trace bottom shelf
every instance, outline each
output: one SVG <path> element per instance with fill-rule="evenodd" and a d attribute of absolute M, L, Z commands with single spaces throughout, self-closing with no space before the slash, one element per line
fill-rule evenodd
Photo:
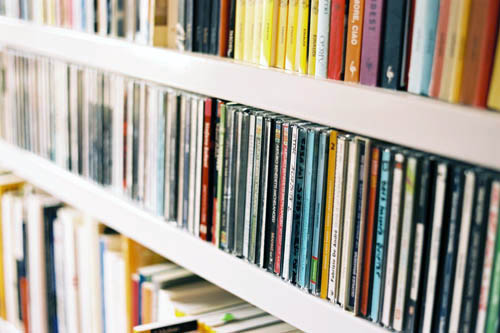
<path fill-rule="evenodd" d="M 11 170 L 22 178 L 72 206 L 85 212 L 110 227 L 211 282 L 298 328 L 307 332 L 330 332 L 334 327 L 342 331 L 383 332 L 383 328 L 361 318 L 357 318 L 328 302 L 303 291 L 273 275 L 231 255 L 193 236 L 171 224 L 137 207 L 127 200 L 113 193 L 64 170 L 47 160 L 0 141 L 0 165 Z"/>

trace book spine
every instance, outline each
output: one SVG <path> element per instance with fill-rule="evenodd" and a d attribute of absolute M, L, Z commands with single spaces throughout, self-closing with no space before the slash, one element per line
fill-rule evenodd
<path fill-rule="evenodd" d="M 408 18 L 408 11 L 407 6 L 409 6 L 408 0 L 401 1 L 399 0 L 386 0 L 385 13 L 386 20 L 385 21 L 382 57 L 382 66 L 380 70 L 380 82 L 382 87 L 392 89 L 401 89 L 402 85 L 400 79 L 404 74 L 405 48 L 405 30 Z"/>
<path fill-rule="evenodd" d="M 214 116 L 215 120 L 214 125 L 214 150 L 212 174 L 210 176 L 213 183 L 212 196 L 211 200 L 212 208 L 212 223 L 211 227 L 209 231 L 211 236 L 210 240 L 215 246 L 217 235 L 215 231 L 217 222 L 217 217 L 220 213 L 217 208 L 218 198 L 218 193 L 219 157 L 220 144 L 219 139 L 220 133 L 221 107 L 222 101 L 216 101 L 215 106 L 215 112 Z"/>
<path fill-rule="evenodd" d="M 269 184 L 273 159 L 271 158 L 272 152 L 271 147 L 274 134 L 274 119 L 270 117 L 266 117 L 263 119 L 262 132 L 261 172 L 261 182 L 259 192 L 260 200 L 258 210 L 258 224 L 255 228 L 255 238 L 256 238 L 254 254 L 254 261 L 260 268 L 265 268 L 266 239 L 268 226 L 268 203 L 270 195 L 270 188 Z"/>
<path fill-rule="evenodd" d="M 211 210 L 210 199 L 212 196 L 210 192 L 213 187 L 212 184 L 211 173 L 212 165 L 211 157 L 213 153 L 213 133 L 212 99 L 207 99 L 204 104 L 205 108 L 204 113 L 203 146 L 202 182 L 201 203 L 200 237 L 200 238 L 207 241 L 211 223 L 210 219 L 211 215 Z"/>
<path fill-rule="evenodd" d="M 252 62 L 253 58 L 254 33 L 255 21 L 255 5 L 256 1 L 263 1 L 261 0 L 245 0 L 245 10 L 244 15 L 245 13 L 244 26 L 244 35 L 243 60 L 247 62 Z"/>
<path fill-rule="evenodd" d="M 294 200 L 296 184 L 296 179 L 298 144 L 298 137 L 299 129 L 298 125 L 291 125 L 291 134 L 290 157 L 289 166 L 288 189 L 287 199 L 286 220 L 286 226 L 284 248 L 283 261 L 282 276 L 284 280 L 288 281 L 290 278 L 290 262 L 292 247 L 293 216 L 294 212 Z"/>
<path fill-rule="evenodd" d="M 237 135 L 234 142 L 236 151 L 235 154 L 235 187 L 234 191 L 235 195 L 234 234 L 234 254 L 241 257 L 243 254 L 243 236 L 245 225 L 245 215 L 246 183 L 246 174 L 248 150 L 248 114 L 240 109 L 235 113 L 235 126 Z"/>
<path fill-rule="evenodd" d="M 443 0 L 440 2 L 439 13 L 439 18 L 437 28 L 435 45 L 433 58 L 431 79 L 429 91 L 429 96 L 435 97 L 439 97 L 443 70 L 443 66 L 446 47 L 447 39 L 448 24 L 449 20 L 450 9 L 452 1 L 450 0 Z"/>
<path fill-rule="evenodd" d="M 306 165 L 307 149 L 307 132 L 305 128 L 300 127 L 298 137 L 297 167 L 294 202 L 293 217 L 292 242 L 291 256 L 290 261 L 290 281 L 293 283 L 297 283 L 299 276 L 299 269 L 300 247 L 302 224 L 303 220 L 302 218 L 304 202 L 304 186 Z"/>
<path fill-rule="evenodd" d="M 209 54 L 218 55 L 219 53 L 219 42 L 220 44 L 219 35 L 220 23 L 223 19 L 219 17 L 222 3 L 220 2 L 223 0 L 216 0 L 212 1 L 210 10 L 211 14 L 209 25 L 210 29 L 208 35 L 209 45 L 208 52 Z"/>
<path fill-rule="evenodd" d="M 403 196 L 403 190 L 405 162 L 405 156 L 401 153 L 396 153 L 395 158 L 394 171 L 392 188 L 390 214 L 389 225 L 388 244 L 386 262 L 385 283 L 381 323 L 387 327 L 392 327 L 392 318 L 394 302 L 394 292 L 398 267 L 396 262 L 399 251 L 402 204 L 404 199 Z"/>
<path fill-rule="evenodd" d="M 381 45 L 382 25 L 382 17 L 384 2 L 383 0 L 365 0 L 365 13 L 363 27 L 363 32 L 361 54 L 360 77 L 360 83 L 372 86 L 377 86 L 379 74 Z"/>
<path fill-rule="evenodd" d="M 436 286 L 437 285 L 438 267 L 440 256 L 441 237 L 443 225 L 443 219 L 445 202 L 446 188 L 446 182 L 448 171 L 448 165 L 445 163 L 440 163 L 437 168 L 437 172 L 435 189 L 434 208 L 432 219 L 432 225 L 429 255 L 429 261 L 427 269 L 427 283 L 425 293 L 425 298 L 421 307 L 425 310 L 422 314 L 422 331 L 430 331 L 432 323 Z"/>
<path fill-rule="evenodd" d="M 226 121 L 226 104 L 223 102 L 219 102 L 219 134 L 218 139 L 219 145 L 217 153 L 217 160 L 216 164 L 217 172 L 217 188 L 216 211 L 216 215 L 215 226 L 213 235 L 214 239 L 214 243 L 216 247 L 221 247 L 221 241 L 222 210 L 224 198 L 224 163 L 225 159 Z"/>
<path fill-rule="evenodd" d="M 404 185 L 404 197 L 403 212 L 401 234 L 401 241 L 399 257 L 399 267 L 397 277 L 397 284 L 395 292 L 395 301 L 393 317 L 393 326 L 395 330 L 402 331 L 405 318 L 405 310 L 407 305 L 408 285 L 408 281 L 411 273 L 410 268 L 410 262 L 412 247 L 413 237 L 415 226 L 414 214 L 416 185 L 418 172 L 418 159 L 414 156 L 410 156 L 406 166 L 406 171 Z"/>
<path fill-rule="evenodd" d="M 344 49 L 346 45 L 346 37 L 347 29 L 345 29 L 346 19 L 346 13 L 349 7 L 345 5 L 347 0 L 332 0 L 330 22 L 329 48 L 328 55 L 328 67 L 327 78 L 335 80 L 340 80 L 343 78 L 344 60 L 345 53 Z"/>
<path fill-rule="evenodd" d="M 249 246 L 251 235 L 252 225 L 254 221 L 256 222 L 257 216 L 257 211 L 255 211 L 255 221 L 253 219 L 254 207 L 253 199 L 257 204 L 258 197 L 258 193 L 256 197 L 252 197 L 254 190 L 253 186 L 254 184 L 253 173 L 255 165 L 254 164 L 254 157 L 257 158 L 255 148 L 256 150 L 256 116 L 252 113 L 249 118 L 248 147 L 247 166 L 246 175 L 246 188 L 245 211 L 245 219 L 243 241 L 243 257 L 248 259 Z M 262 131 L 262 121 L 260 124 L 260 135 Z M 258 184 L 257 182 L 257 194 L 258 192 Z M 258 159 L 260 164 L 260 155 Z M 261 176 L 256 174 L 255 177 Z M 260 148 L 260 141 L 259 146 Z"/>
<path fill-rule="evenodd" d="M 366 222 L 366 230 L 364 251 L 363 258 L 363 270 L 360 305 L 360 312 L 362 316 L 367 317 L 370 300 L 369 297 L 371 294 L 371 278 L 373 270 L 373 261 L 374 241 L 376 226 L 376 212 L 378 195 L 377 194 L 379 173 L 380 157 L 380 149 L 377 147 L 373 147 L 371 151 L 370 172 L 369 186 L 368 203 Z"/>
<path fill-rule="evenodd" d="M 197 169 L 196 171 L 198 144 L 198 123 L 203 120 L 198 115 L 198 111 L 199 97 L 193 97 L 190 113 L 191 112 L 190 136 L 189 163 L 188 171 L 189 175 L 189 186 L 187 189 L 188 206 L 187 213 L 187 230 L 192 234 L 194 234 L 195 228 L 195 214 L 196 216 L 195 197 L 198 204 L 200 199 L 197 197 L 196 192 L 197 187 L 196 181 Z M 196 206 L 200 207 L 197 203 Z"/>
<path fill-rule="evenodd" d="M 320 78 L 325 78 L 327 77 L 329 50 L 328 44 L 329 40 L 330 32 L 331 0 L 319 0 L 318 8 L 317 31 L 316 46 L 316 50 L 315 77 Z"/>
<path fill-rule="evenodd" d="M 500 110 L 500 49 L 499 44 L 500 46 L 500 35 L 496 45 L 496 51 L 493 70 L 491 76 L 490 81 L 490 85 L 487 104 L 492 109 Z"/>
<path fill-rule="evenodd" d="M 281 275 L 283 238 L 284 228 L 286 227 L 285 222 L 285 217 L 286 203 L 285 196 L 287 192 L 287 182 L 288 169 L 287 171 L 288 164 L 289 146 L 288 148 L 289 138 L 289 123 L 283 123 L 282 128 L 281 153 L 280 159 L 279 186 L 277 218 L 276 232 L 274 270 L 274 274 Z"/>
<path fill-rule="evenodd" d="M 180 213 L 182 217 L 182 228 L 188 228 L 189 204 L 189 199 L 190 161 L 190 151 L 192 150 L 191 139 L 192 119 L 192 115 L 191 106 L 192 102 L 191 98 L 186 100 L 186 105 L 184 129 L 184 135 L 183 168 L 183 176 L 182 209 Z"/>
<path fill-rule="evenodd" d="M 298 16 L 299 0 L 289 0 L 288 5 L 288 14 L 286 34 L 286 44 L 285 67 L 286 70 L 295 71 L 295 66 L 296 52 L 297 38 Z"/>
<path fill-rule="evenodd" d="M 271 67 L 276 67 L 276 53 L 278 45 L 276 44 L 277 38 L 279 19 L 279 9 L 281 0 L 263 0 L 262 8 L 263 7 L 259 15 L 263 18 L 260 31 L 260 44 L 258 50 L 259 51 L 254 57 L 257 63 L 259 63 L 264 66 Z"/>
<path fill-rule="evenodd" d="M 347 34 L 345 61 L 345 75 L 344 80 L 348 82 L 359 82 L 360 74 L 360 70 L 361 50 L 363 29 L 364 11 L 364 6 L 365 0 L 352 0 L 349 4 L 349 12 Z"/>
<path fill-rule="evenodd" d="M 333 208 L 334 200 L 335 179 L 337 144 L 337 140 L 338 132 L 332 129 L 330 133 L 328 151 L 328 159 L 325 201 L 325 215 L 324 220 L 323 243 L 323 247 L 321 271 L 321 278 L 320 297 L 323 299 L 327 299 L 329 284 L 329 272 L 330 264 L 332 237 Z"/>
<path fill-rule="evenodd" d="M 175 27 L 175 43 L 176 49 L 181 50 L 181 51 L 185 50 L 186 34 L 186 10 L 187 0 L 179 0 L 177 3 L 178 12 L 177 17 L 177 21 Z M 128 12 L 127 15 L 128 18 Z"/>
<path fill-rule="evenodd" d="M 281 69 L 285 69 L 286 55 L 287 36 L 288 14 L 288 8 L 289 0 L 279 0 L 279 11 L 277 32 L 276 55 L 276 67 Z"/>
<path fill-rule="evenodd" d="M 416 94 L 429 95 L 429 91 L 433 64 L 437 33 L 437 26 L 439 15 L 439 1 L 427 0 L 425 1 L 417 1 L 415 7 L 415 11 L 413 33 L 413 39 L 409 72 L 409 78 L 408 91 Z"/>
<path fill-rule="evenodd" d="M 252 159 L 254 161 L 253 166 L 253 170 L 248 170 L 248 176 L 252 171 L 254 175 L 246 178 L 252 182 L 252 193 L 250 194 L 252 198 L 249 235 L 249 245 L 247 257 L 254 264 L 256 260 L 256 252 L 258 245 L 258 224 L 262 216 L 262 212 L 259 212 L 261 197 L 261 179 L 265 177 L 261 172 L 262 166 L 265 162 L 265 158 L 262 147 L 263 145 L 263 132 L 264 130 L 263 117 L 258 115 L 255 120 L 255 132 L 253 141 L 255 142 L 254 146 L 255 146 Z M 250 136 L 254 132 L 252 128 L 252 121 L 251 124 Z M 247 200 L 249 195 L 247 191 Z M 249 161 L 250 159 L 250 152 L 249 154 Z"/>
<path fill-rule="evenodd" d="M 319 138 L 319 142 L 317 176 L 315 191 L 316 193 L 314 205 L 314 219 L 311 258 L 310 280 L 309 287 L 313 295 L 320 295 L 320 290 L 321 276 L 320 274 L 323 239 L 324 219 L 325 201 L 325 195 L 327 180 L 327 171 L 329 140 L 330 134 L 328 131 L 320 132 Z"/>
<path fill-rule="evenodd" d="M 328 291 L 328 299 L 334 303 L 337 303 L 340 274 L 340 263 L 342 246 L 343 222 L 345 191 L 345 184 L 348 149 L 345 136 L 339 136 L 337 142 L 335 168 L 335 177 L 333 202 L 332 225 L 331 247 L 330 254 L 329 276 Z"/>
<path fill-rule="evenodd" d="M 494 258 L 494 265 L 490 290 L 489 294 L 488 309 L 486 327 L 486 332 L 491 333 L 498 331 L 499 326 L 498 315 L 500 308 L 500 235 L 500 229 L 497 224 L 497 232 Z M 499 182 L 494 182 L 497 184 Z"/>
<path fill-rule="evenodd" d="M 253 45 L 251 44 L 252 49 L 253 47 L 252 55 L 250 61 L 255 64 L 259 64 L 260 62 L 262 47 L 263 47 L 262 42 L 263 35 L 264 15 L 263 11 L 266 0 L 253 0 L 255 1 L 253 25 Z"/>
<path fill-rule="evenodd" d="M 234 58 L 235 56 L 235 40 L 236 18 L 236 7 L 237 3 L 236 0 L 221 0 L 220 18 L 219 33 L 219 50 L 218 55 L 223 57 Z"/>
<path fill-rule="evenodd" d="M 278 119 L 275 124 L 274 136 L 270 139 L 272 140 L 271 151 L 273 152 L 271 156 L 270 163 L 272 163 L 272 171 L 270 174 L 271 187 L 270 188 L 270 204 L 268 204 L 268 223 L 266 227 L 266 242 L 268 242 L 264 253 L 267 260 L 265 260 L 268 271 L 273 271 L 275 256 L 276 234 L 277 228 L 279 196 L 279 183 L 281 155 L 282 125 L 282 121 Z"/>
<path fill-rule="evenodd" d="M 245 37 L 246 17 L 246 0 L 234 0 L 236 4 L 234 39 L 234 60 L 244 60 L 245 41 L 246 35 Z"/>
<path fill-rule="evenodd" d="M 302 216 L 300 249 L 299 266 L 299 272 L 298 285 L 302 288 L 309 288 L 310 265 L 311 249 L 314 211 L 315 193 L 315 184 L 317 168 L 317 160 L 318 134 L 315 129 L 309 129 L 307 133 L 307 151 L 305 175 L 304 188 L 304 200 Z"/>
<path fill-rule="evenodd" d="M 308 39 L 309 23 L 310 0 L 298 0 L 297 23 L 296 43 L 295 64 L 293 71 L 297 72 L 301 74 L 307 74 L 308 64 L 307 58 L 308 54 Z"/>
<path fill-rule="evenodd" d="M 308 48 L 307 67 L 307 74 L 312 75 L 310 76 L 315 76 L 316 57 L 317 47 L 317 38 L 318 18 L 319 0 L 310 0 L 310 7 L 309 30 Z"/>
<path fill-rule="evenodd" d="M 195 50 L 194 49 L 194 32 L 195 27 L 194 23 L 195 3 L 194 5 L 195 0 L 185 0 L 186 3 L 185 8 L 185 50 L 190 52 Z"/>
<path fill-rule="evenodd" d="M 476 322 L 476 332 L 481 331 L 485 331 L 486 327 L 488 300 L 490 293 L 490 289 L 491 285 L 495 246 L 498 226 L 500 199 L 500 181 L 496 181 L 492 183 L 491 190 L 489 207 L 488 209 L 486 238 L 482 271 L 481 283 L 478 310 Z"/>
<path fill-rule="evenodd" d="M 372 276 L 373 282 L 372 290 L 371 319 L 375 322 L 379 322 L 380 311 L 382 306 L 383 284 L 382 282 L 385 274 L 385 258 L 387 237 L 389 212 L 391 198 L 390 191 L 392 180 L 391 166 L 392 162 L 392 152 L 388 149 L 384 149 L 381 158 L 379 193 L 377 215 L 377 225 L 375 239 L 374 269 Z"/>

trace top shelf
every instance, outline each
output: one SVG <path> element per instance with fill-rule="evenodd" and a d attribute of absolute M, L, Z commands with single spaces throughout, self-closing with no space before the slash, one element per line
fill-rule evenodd
<path fill-rule="evenodd" d="M 123 40 L 103 37 L 75 31 L 38 25 L 20 20 L 0 17 L 0 44 L 76 63 L 126 75 L 181 89 L 236 102 L 300 118 L 397 144 L 497 170 L 500 170 L 500 114 L 471 107 L 451 104 L 407 93 L 375 88 L 335 81 L 316 79 L 275 69 L 263 68 L 218 57 L 143 46 Z"/>

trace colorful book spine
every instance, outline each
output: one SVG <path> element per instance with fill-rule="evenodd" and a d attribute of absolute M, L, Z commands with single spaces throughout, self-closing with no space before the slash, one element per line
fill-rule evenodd
<path fill-rule="evenodd" d="M 218 36 L 217 55 L 224 57 L 234 58 L 234 40 L 235 26 L 236 4 L 236 0 L 220 0 L 219 18 L 217 22 L 218 24 Z"/>
<path fill-rule="evenodd" d="M 279 0 L 279 11 L 277 31 L 276 54 L 276 59 L 275 66 L 281 69 L 285 69 L 286 55 L 287 36 L 288 14 L 288 8 L 289 0 Z"/>
<path fill-rule="evenodd" d="M 377 86 L 379 75 L 381 46 L 382 26 L 383 19 L 382 17 L 384 4 L 384 0 L 365 0 L 365 2 L 362 44 L 361 60 L 360 79 L 360 83 L 372 86 Z"/>
<path fill-rule="evenodd" d="M 347 16 L 348 6 L 346 6 L 346 0 L 332 0 L 331 8 L 329 41 L 328 62 L 327 78 L 335 80 L 339 80 L 343 79 L 344 61 L 346 41 L 345 17 Z"/>
<path fill-rule="evenodd" d="M 316 44 L 315 77 L 320 78 L 327 78 L 328 62 L 328 55 L 329 47 L 328 46 L 330 31 L 331 0 L 319 0 L 318 7 L 317 30 Z"/>
<path fill-rule="evenodd" d="M 443 72 L 443 67 L 445 54 L 446 50 L 448 26 L 449 26 L 450 12 L 452 0 L 441 0 L 439 11 L 439 18 L 437 28 L 432 68 L 431 82 L 430 84 L 429 95 L 433 97 L 438 97 L 440 93 L 441 83 Z"/>
<path fill-rule="evenodd" d="M 319 144 L 316 189 L 314 189 L 316 192 L 315 200 L 313 234 L 312 243 L 311 258 L 310 283 L 309 288 L 313 295 L 319 295 L 320 291 L 321 276 L 320 274 L 323 239 L 324 221 L 325 199 L 325 191 L 327 179 L 327 172 L 329 137 L 330 135 L 328 131 L 322 131 L 319 136 Z"/>
<path fill-rule="evenodd" d="M 296 50 L 297 40 L 298 13 L 299 4 L 299 0 L 289 0 L 288 5 L 287 31 L 286 44 L 285 67 L 286 70 L 294 71 L 295 67 Z"/>
<path fill-rule="evenodd" d="M 488 95 L 488 99 L 487 103 L 488 107 L 498 110 L 500 110 L 500 46 L 500 34 L 496 46 L 496 53 L 494 62 L 494 66 L 490 81 L 490 86 Z"/>
<path fill-rule="evenodd" d="M 307 73 L 312 76 L 315 76 L 316 54 L 317 50 L 317 38 L 318 18 L 318 14 L 319 0 L 311 0 L 310 5 L 309 31 L 308 47 L 307 68 Z"/>
<path fill-rule="evenodd" d="M 471 5 L 469 26 L 465 50 L 463 69 L 463 76 L 460 94 L 460 102 L 484 108 L 486 104 L 493 62 L 496 42 L 497 29 L 496 23 L 498 22 L 500 9 L 500 2 L 496 0 L 489 0 L 485 1 L 473 1 Z"/>
<path fill-rule="evenodd" d="M 308 48 L 309 26 L 310 0 L 298 0 L 297 24 L 296 27 L 297 31 L 296 40 L 296 44 L 295 65 L 293 70 L 301 74 L 307 74 L 308 66 L 307 55 L 308 57 Z"/>
<path fill-rule="evenodd" d="M 314 129 L 308 129 L 307 136 L 307 151 L 305 175 L 304 188 L 304 201 L 302 215 L 301 231 L 299 269 L 298 285 L 302 288 L 309 288 L 309 283 L 310 269 L 311 263 L 309 259 L 311 256 L 311 250 L 314 210 L 317 165 L 318 137 L 318 132 Z"/>
<path fill-rule="evenodd" d="M 253 26 L 253 49 L 251 59 L 250 61 L 255 64 L 259 64 L 261 56 L 263 45 L 263 27 L 265 16 L 264 12 L 263 14 L 264 2 L 267 0 L 254 0 L 255 2 L 253 13 L 254 13 Z"/>
<path fill-rule="evenodd" d="M 281 0 L 264 0 L 262 12 L 264 16 L 263 24 L 261 30 L 261 37 L 262 45 L 259 54 L 259 60 L 261 65 L 269 67 L 275 67 L 276 63 L 277 41 L 279 37 L 278 32 L 278 25 L 282 23 L 278 22 L 284 19 L 286 22 L 286 12 L 283 19 L 280 14 Z"/>
<path fill-rule="evenodd" d="M 203 139 L 202 185 L 201 198 L 201 208 L 200 231 L 200 238 L 204 240 L 208 240 L 210 235 L 211 227 L 211 209 L 210 198 L 212 198 L 211 190 L 213 189 L 211 176 L 213 165 L 212 158 L 214 146 L 213 141 L 214 130 L 213 129 L 212 98 L 211 100 L 210 98 L 205 100 Z"/>
<path fill-rule="evenodd" d="M 358 83 L 360 78 L 360 71 L 361 51 L 363 31 L 364 9 L 365 0 L 354 0 L 349 2 L 349 12 L 345 56 L 345 74 L 344 81 Z"/>
<path fill-rule="evenodd" d="M 234 60 L 245 60 L 244 56 L 245 52 L 245 42 L 246 38 L 245 34 L 246 30 L 246 4 L 247 0 L 236 0 L 236 16 L 235 20 L 234 43 Z"/>
<path fill-rule="evenodd" d="M 377 201 L 378 197 L 377 193 L 379 176 L 380 154 L 380 147 L 373 147 L 371 151 L 370 172 L 368 201 L 365 242 L 363 259 L 363 270 L 360 311 L 361 315 L 368 317 L 368 310 L 370 301 L 369 298 L 371 294 L 371 278 L 373 270 L 372 260 L 374 249 L 374 239 L 376 227 L 376 217 Z"/>
<path fill-rule="evenodd" d="M 326 299 L 328 294 L 328 289 L 330 261 L 331 253 L 330 254 L 332 239 L 332 235 L 333 209 L 334 199 L 335 179 L 337 144 L 337 138 L 338 132 L 334 130 L 331 130 L 329 139 L 328 156 L 327 176 L 326 185 L 325 209 L 323 243 L 323 248 L 321 272 L 321 281 L 320 296 L 322 299 Z"/>
<path fill-rule="evenodd" d="M 370 318 L 375 322 L 379 322 L 380 309 L 382 302 L 383 286 L 382 282 L 384 278 L 384 274 L 386 246 L 386 238 L 390 204 L 390 191 L 392 180 L 391 166 L 392 160 L 392 154 L 390 149 L 384 148 L 381 155 L 380 176 L 379 193 L 377 217 L 376 240 L 375 247 L 372 289 L 371 311 Z"/>

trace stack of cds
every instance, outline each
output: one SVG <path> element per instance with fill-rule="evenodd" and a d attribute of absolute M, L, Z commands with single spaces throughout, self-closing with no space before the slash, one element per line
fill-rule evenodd
<path fill-rule="evenodd" d="M 497 331 L 500 306 L 500 244 L 498 227 L 500 200 L 500 178 L 497 172 L 489 170 L 255 108 L 171 89 L 131 78 L 8 50 L 3 56 L 5 88 L 1 135 L 7 141 L 53 161 L 62 167 L 129 197 L 149 211 L 228 252 L 268 271 L 312 294 L 330 301 L 357 315 L 397 331 Z"/>

